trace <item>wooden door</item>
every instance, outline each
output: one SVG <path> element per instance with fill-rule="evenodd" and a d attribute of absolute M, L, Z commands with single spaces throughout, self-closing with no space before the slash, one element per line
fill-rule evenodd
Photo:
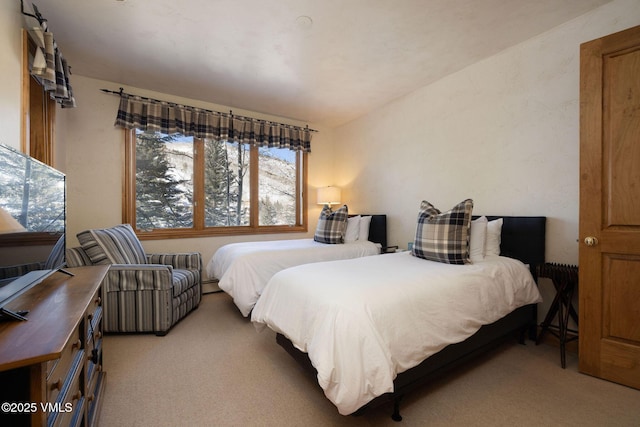
<path fill-rule="evenodd" d="M 640 389 L 640 25 L 581 45 L 580 120 L 580 199 L 579 264 L 579 370 L 584 373 Z"/>

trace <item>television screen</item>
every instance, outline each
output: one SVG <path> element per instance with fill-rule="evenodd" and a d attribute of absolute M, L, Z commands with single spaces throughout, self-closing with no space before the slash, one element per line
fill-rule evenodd
<path fill-rule="evenodd" d="M 64 266 L 65 233 L 66 219 L 66 183 L 64 174 L 45 164 L 6 145 L 0 144 L 0 309 L 13 298 L 41 281 L 49 274 Z"/>

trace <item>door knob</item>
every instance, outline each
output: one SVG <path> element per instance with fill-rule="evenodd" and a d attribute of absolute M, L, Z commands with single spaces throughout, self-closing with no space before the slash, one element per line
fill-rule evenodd
<path fill-rule="evenodd" d="M 589 236 L 585 238 L 584 243 L 588 246 L 594 246 L 598 244 L 598 240 L 597 238 L 592 236 Z"/>

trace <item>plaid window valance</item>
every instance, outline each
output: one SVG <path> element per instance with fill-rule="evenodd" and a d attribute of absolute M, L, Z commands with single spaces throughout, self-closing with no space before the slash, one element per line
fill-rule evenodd
<path fill-rule="evenodd" d="M 235 141 L 263 147 L 286 148 L 292 150 L 310 152 L 311 130 L 304 128 L 262 120 L 228 114 L 146 98 L 139 96 L 121 93 L 120 102 L 115 125 L 127 129 L 137 129 L 148 132 L 158 132 L 166 134 L 173 134 L 177 133 L 204 139 Z"/>

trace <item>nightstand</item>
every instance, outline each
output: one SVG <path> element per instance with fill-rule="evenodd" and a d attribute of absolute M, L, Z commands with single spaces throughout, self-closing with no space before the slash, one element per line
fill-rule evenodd
<path fill-rule="evenodd" d="M 541 325 L 541 329 L 537 338 L 536 344 L 539 344 L 544 334 L 549 331 L 560 340 L 561 360 L 562 369 L 566 367 L 565 356 L 565 343 L 578 339 L 578 331 L 568 328 L 569 318 L 573 319 L 577 326 L 578 323 L 578 315 L 572 303 L 573 297 L 578 285 L 578 266 L 556 264 L 552 263 L 546 263 L 538 266 L 538 276 L 551 279 L 556 291 L 555 297 L 544 320 Z M 558 325 L 553 325 L 552 322 L 557 317 L 558 321 Z"/>

